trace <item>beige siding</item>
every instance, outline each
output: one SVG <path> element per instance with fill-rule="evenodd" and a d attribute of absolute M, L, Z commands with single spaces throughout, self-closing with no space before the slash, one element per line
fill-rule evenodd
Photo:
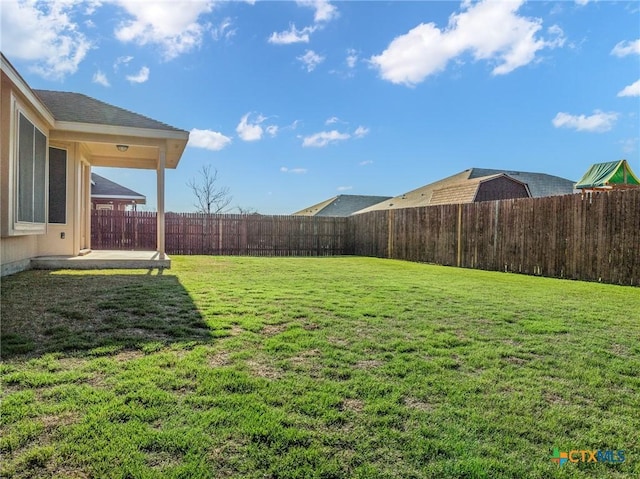
<path fill-rule="evenodd" d="M 67 151 L 66 224 L 48 224 L 46 234 L 38 237 L 38 250 L 37 252 L 39 256 L 52 255 L 73 255 L 77 254 L 75 243 L 75 234 L 77 234 L 78 227 L 74 223 L 76 218 L 75 207 L 78 203 L 76 182 L 79 182 L 77 163 L 75 152 L 77 149 L 73 143 L 68 143 L 50 142 L 50 146 L 66 150 Z"/>
<path fill-rule="evenodd" d="M 9 159 L 10 145 L 9 147 L 10 125 L 12 112 L 10 107 L 11 101 L 11 84 L 4 74 L 2 74 L 0 89 L 0 167 L 0 236 L 6 236 L 8 231 L 9 195 Z"/>
<path fill-rule="evenodd" d="M 16 237 L 6 237 L 0 238 L 0 275 L 2 276 L 24 270 L 29 268 L 29 263 L 31 258 L 37 256 L 37 236 L 18 236 Z"/>

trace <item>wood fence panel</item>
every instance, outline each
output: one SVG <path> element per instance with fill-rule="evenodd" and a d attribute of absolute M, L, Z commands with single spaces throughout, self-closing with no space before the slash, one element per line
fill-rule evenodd
<path fill-rule="evenodd" d="M 244 215 L 226 214 L 212 215 L 189 213 L 165 213 L 165 246 L 168 254 L 197 254 L 275 256 L 318 256 L 351 254 L 351 242 L 346 218 L 320 217 Z M 92 248 L 97 249 L 130 250 L 154 250 L 156 246 L 157 213 L 142 212 L 92 211 Z"/>
<path fill-rule="evenodd" d="M 593 194 L 507 200 L 459 205 L 447 205 L 371 212 L 349 217 L 350 250 L 357 255 L 385 257 L 474 268 L 621 284 L 640 285 L 640 189 Z"/>

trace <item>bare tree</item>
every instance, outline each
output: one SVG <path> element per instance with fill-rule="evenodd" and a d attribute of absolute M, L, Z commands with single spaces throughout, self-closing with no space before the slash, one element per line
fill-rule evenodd
<path fill-rule="evenodd" d="M 194 205 L 199 213 L 212 214 L 222 213 L 231 203 L 232 197 L 229 193 L 229 187 L 222 187 L 218 185 L 218 173 L 217 169 L 212 169 L 210 165 L 203 165 L 198 172 L 198 177 L 193 177 L 187 182 L 187 186 L 191 189 L 195 196 L 197 201 Z"/>
<path fill-rule="evenodd" d="M 236 207 L 240 215 L 254 215 L 258 214 L 258 212 L 256 208 L 250 207 L 243 207 L 239 205 Z"/>

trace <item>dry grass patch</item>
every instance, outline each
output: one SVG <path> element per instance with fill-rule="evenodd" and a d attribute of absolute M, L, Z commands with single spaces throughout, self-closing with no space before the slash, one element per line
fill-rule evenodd
<path fill-rule="evenodd" d="M 256 358 L 248 360 L 246 363 L 250 370 L 252 374 L 261 377 L 268 379 L 279 379 L 283 376 L 284 372 L 281 370 L 269 364 L 268 363 L 266 358 L 262 357 L 263 358 Z"/>
<path fill-rule="evenodd" d="M 368 360 L 362 360 L 358 361 L 355 363 L 355 367 L 359 369 L 370 370 L 379 368 L 384 365 L 384 362 L 380 360 L 370 359 Z"/>
<path fill-rule="evenodd" d="M 429 412 L 433 410 L 434 406 L 432 404 L 416 398 L 414 397 L 406 397 L 403 401 L 406 406 L 412 409 L 425 412 Z"/>
<path fill-rule="evenodd" d="M 342 405 L 343 409 L 351 411 L 358 413 L 362 412 L 364 408 L 364 401 L 359 399 L 354 398 L 351 398 L 343 400 Z"/>
<path fill-rule="evenodd" d="M 262 327 L 261 332 L 264 336 L 273 336 L 279 334 L 283 332 L 287 329 L 288 325 L 285 323 L 280 323 L 278 324 L 267 324 Z"/>
<path fill-rule="evenodd" d="M 207 363 L 210 367 L 215 368 L 226 366 L 232 363 L 230 359 L 229 353 L 225 351 L 221 351 L 219 352 L 212 353 L 207 356 Z"/>

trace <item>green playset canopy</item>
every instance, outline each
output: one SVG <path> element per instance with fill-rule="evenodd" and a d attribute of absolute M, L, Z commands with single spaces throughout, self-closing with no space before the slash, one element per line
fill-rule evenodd
<path fill-rule="evenodd" d="M 617 161 L 593 164 L 580 180 L 575 185 L 575 189 L 609 189 L 635 187 L 640 187 L 640 181 L 630 168 L 626 160 Z"/>

